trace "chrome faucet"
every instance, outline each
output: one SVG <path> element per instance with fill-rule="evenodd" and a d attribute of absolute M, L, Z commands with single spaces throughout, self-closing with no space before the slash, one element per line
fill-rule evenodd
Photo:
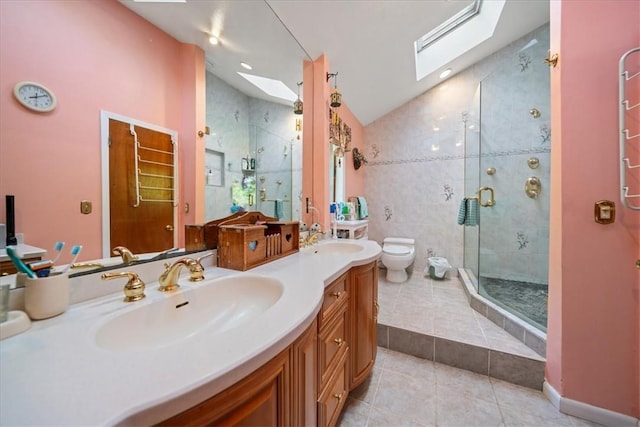
<path fill-rule="evenodd" d="M 138 261 L 139 257 L 135 255 L 132 254 L 130 250 L 123 246 L 117 246 L 112 249 L 112 251 L 114 255 L 118 255 L 122 257 L 123 263 L 128 265 L 136 261 Z"/>

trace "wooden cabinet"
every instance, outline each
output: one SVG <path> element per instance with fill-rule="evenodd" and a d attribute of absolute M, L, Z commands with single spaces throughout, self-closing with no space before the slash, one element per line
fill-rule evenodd
<path fill-rule="evenodd" d="M 162 422 L 160 426 L 197 426 L 208 425 L 231 426 L 286 426 L 291 424 L 290 415 L 290 405 L 291 387 L 289 347 L 263 366 L 245 378 L 222 392 L 194 407 Z"/>
<path fill-rule="evenodd" d="M 350 367 L 349 390 L 353 390 L 367 378 L 371 371 L 375 362 L 377 351 L 377 317 L 378 313 L 377 294 L 378 272 L 376 261 L 362 266 L 355 267 L 350 270 L 350 277 L 348 282 L 349 304 L 349 323 Z"/>
<path fill-rule="evenodd" d="M 319 384 L 318 399 L 318 418 L 317 425 L 321 427 L 334 426 L 345 403 L 348 392 L 349 378 L 348 374 L 349 352 L 349 322 L 348 311 L 350 295 L 348 291 L 350 275 L 348 271 L 325 288 L 323 304 L 318 317 L 318 380 Z"/>
<path fill-rule="evenodd" d="M 293 425 L 300 426 L 312 426 L 316 424 L 317 420 L 317 407 L 316 402 L 318 387 L 317 375 L 318 367 L 318 348 L 317 319 L 312 324 L 302 336 L 294 343 L 292 351 L 293 383 L 293 394 L 292 398 L 293 418 Z"/>
<path fill-rule="evenodd" d="M 348 352 L 341 352 L 341 356 L 332 375 L 328 381 L 326 386 L 322 389 L 318 399 L 318 426 L 322 427 L 329 426 L 335 426 L 337 421 L 344 406 L 348 395 Z"/>

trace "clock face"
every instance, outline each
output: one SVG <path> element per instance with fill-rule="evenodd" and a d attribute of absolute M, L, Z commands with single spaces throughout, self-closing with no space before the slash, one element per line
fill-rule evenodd
<path fill-rule="evenodd" d="M 19 82 L 14 88 L 14 94 L 16 98 L 21 104 L 30 109 L 37 112 L 48 112 L 53 110 L 56 105 L 56 99 L 52 92 L 40 84 L 31 82 Z"/>

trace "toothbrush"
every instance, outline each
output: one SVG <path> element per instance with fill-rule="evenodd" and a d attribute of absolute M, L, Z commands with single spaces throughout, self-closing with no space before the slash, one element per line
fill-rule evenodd
<path fill-rule="evenodd" d="M 55 264 L 59 258 L 62 252 L 62 250 L 66 242 L 60 241 L 56 243 L 54 249 L 57 253 L 57 254 L 53 260 L 52 261 L 53 264 Z"/>
<path fill-rule="evenodd" d="M 81 245 L 74 245 L 72 249 L 70 254 L 74 256 L 70 263 L 61 271 L 61 274 L 64 274 L 68 272 L 71 267 L 75 262 L 77 259 L 82 247 Z"/>
<path fill-rule="evenodd" d="M 29 278 L 36 278 L 36 274 L 19 258 L 14 247 L 10 246 L 6 247 L 7 254 L 18 270 L 19 271 L 28 275 Z"/>

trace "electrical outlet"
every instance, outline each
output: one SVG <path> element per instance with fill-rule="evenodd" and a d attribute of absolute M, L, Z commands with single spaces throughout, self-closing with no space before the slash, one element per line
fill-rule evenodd
<path fill-rule="evenodd" d="M 83 200 L 80 205 L 80 210 L 82 214 L 90 214 L 92 211 L 92 203 L 91 201 Z"/>
<path fill-rule="evenodd" d="M 612 224 L 615 220 L 615 203 L 611 201 L 606 200 L 602 200 L 595 203 L 594 210 L 595 222 L 602 224 Z"/>

